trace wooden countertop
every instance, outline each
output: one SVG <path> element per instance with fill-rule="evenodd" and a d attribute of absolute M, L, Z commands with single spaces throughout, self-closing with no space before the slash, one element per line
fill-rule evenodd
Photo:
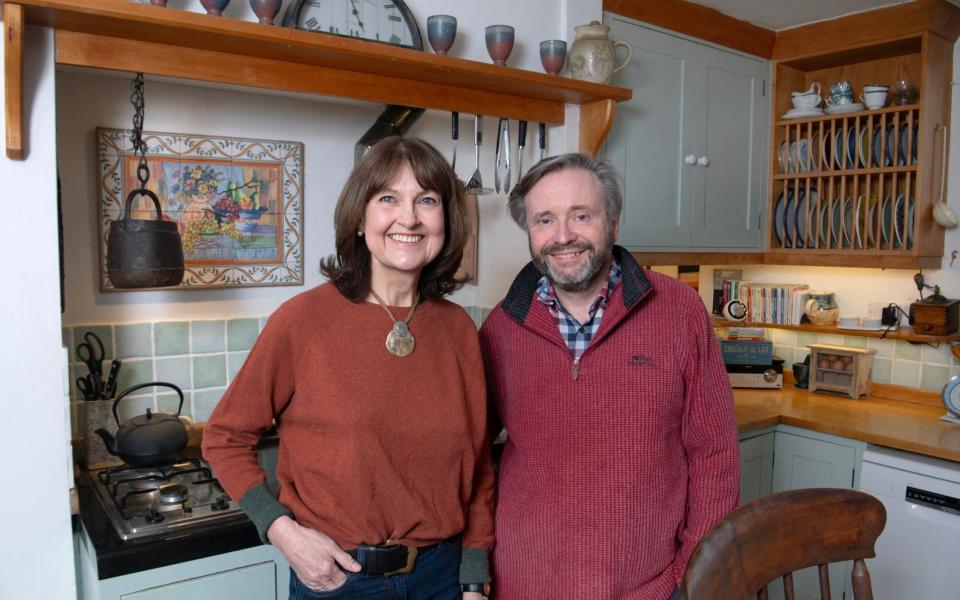
<path fill-rule="evenodd" d="M 741 434 L 760 428 L 782 423 L 911 452 L 960 462 L 960 425 L 939 420 L 946 412 L 945 408 L 904 402 L 867 396 L 857 400 L 833 395 L 805 392 L 785 383 L 782 390 L 750 389 L 735 389 L 734 394 L 738 429 Z"/>

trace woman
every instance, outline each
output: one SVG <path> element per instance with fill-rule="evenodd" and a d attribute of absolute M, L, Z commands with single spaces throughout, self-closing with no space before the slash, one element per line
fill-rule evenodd
<path fill-rule="evenodd" d="M 237 498 L 264 538 L 283 552 L 291 566 L 290 598 L 421 598 L 479 600 L 483 582 L 489 581 L 487 555 L 493 544 L 492 473 L 486 435 L 486 400 L 483 370 L 474 324 L 460 307 L 441 298 L 461 285 L 455 278 L 468 230 L 463 187 L 443 157 L 424 141 L 394 137 L 379 142 L 357 165 L 341 193 L 335 212 L 336 254 L 322 261 L 321 270 L 331 281 L 288 300 L 272 315 L 239 373 L 211 416 L 204 431 L 203 452 L 230 496 Z M 278 499 L 269 492 L 254 449 L 260 435 L 275 423 L 279 434 Z"/>

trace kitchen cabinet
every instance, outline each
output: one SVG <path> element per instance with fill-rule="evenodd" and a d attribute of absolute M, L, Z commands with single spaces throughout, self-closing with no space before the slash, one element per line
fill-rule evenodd
<path fill-rule="evenodd" d="M 772 493 L 772 485 L 775 435 L 774 430 L 764 433 L 752 433 L 741 437 L 740 441 L 741 463 L 740 506 L 758 498 Z"/>
<path fill-rule="evenodd" d="M 289 580 L 288 563 L 275 547 L 264 545 L 102 580 L 98 580 L 88 549 L 90 545 L 80 542 L 81 600 L 208 600 L 212 598 L 229 598 L 233 600 L 278 600 L 287 598 Z"/>
<path fill-rule="evenodd" d="M 775 435 L 773 477 L 773 493 L 801 488 L 824 487 L 854 489 L 858 487 L 862 456 L 867 444 L 862 442 L 780 424 Z M 794 573 L 795 592 L 799 600 L 820 600 L 818 569 L 811 567 Z M 842 598 L 845 589 L 849 588 L 851 562 L 834 563 L 829 566 L 831 598 Z M 771 588 L 771 598 L 782 598 L 782 587 L 774 584 Z M 798 524 L 798 526 L 816 526 L 811 524 Z"/>
<path fill-rule="evenodd" d="M 761 236 L 769 101 L 765 96 L 767 61 L 701 43 L 608 12 L 604 21 L 611 26 L 611 38 L 627 41 L 635 48 L 632 61 L 614 76 L 613 84 L 634 90 L 633 100 L 621 103 L 603 153 L 621 175 L 624 188 L 624 207 L 620 230 L 620 243 L 631 250 L 674 252 L 680 250 L 706 251 L 761 250 Z"/>
<path fill-rule="evenodd" d="M 580 150 L 592 154 L 597 152 L 612 123 L 616 102 L 631 98 L 629 90 L 540 73 L 401 48 L 384 44 L 116 0 L 22 0 L 3 4 L 6 44 L 5 63 L 7 156 L 22 159 L 23 114 L 30 115 L 30 106 L 21 106 L 23 36 L 26 24 L 56 28 L 56 65 L 136 72 L 213 83 L 354 99 L 557 124 L 564 124 L 566 105 L 579 106 Z"/>

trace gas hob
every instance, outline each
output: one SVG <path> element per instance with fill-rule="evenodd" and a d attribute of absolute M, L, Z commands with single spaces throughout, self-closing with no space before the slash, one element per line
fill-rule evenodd
<path fill-rule="evenodd" d="M 136 468 L 125 465 L 89 472 L 96 496 L 120 538 L 126 540 L 160 537 L 170 538 L 220 526 L 232 521 L 241 521 L 246 518 L 237 503 L 229 497 L 212 474 L 208 464 L 199 459 L 189 458 L 149 468 Z"/>

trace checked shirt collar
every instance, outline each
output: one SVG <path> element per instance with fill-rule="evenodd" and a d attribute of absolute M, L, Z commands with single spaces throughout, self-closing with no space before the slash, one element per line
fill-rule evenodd
<path fill-rule="evenodd" d="M 581 324 L 567 311 L 557 299 L 554 288 L 550 283 L 546 276 L 541 277 L 537 286 L 536 293 L 539 300 L 545 304 L 556 321 L 559 331 L 574 359 L 578 360 L 586 350 L 593 336 L 599 329 L 601 323 L 603 312 L 609 298 L 610 291 L 614 289 L 621 278 L 621 268 L 615 259 L 611 267 L 606 283 L 600 290 L 598 296 L 590 306 L 586 322 Z"/>

